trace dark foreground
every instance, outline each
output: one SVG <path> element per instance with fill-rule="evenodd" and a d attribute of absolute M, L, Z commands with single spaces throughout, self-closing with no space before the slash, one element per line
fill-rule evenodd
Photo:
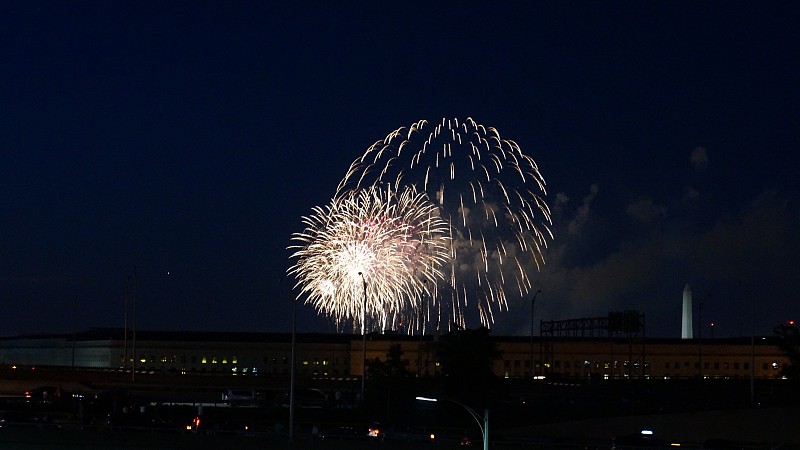
<path fill-rule="evenodd" d="M 60 373 L 42 370 L 0 370 L 0 449 L 193 449 L 333 449 L 482 449 L 480 429 L 464 408 L 452 402 L 429 403 L 411 400 L 403 407 L 398 395 L 368 408 L 358 408 L 327 394 L 323 403 L 311 403 L 301 395 L 294 416 L 294 441 L 288 442 L 289 413 L 283 384 L 256 377 L 138 377 L 135 384 L 109 373 L 71 371 Z M 780 380 L 758 383 L 754 392 L 748 380 L 724 380 L 699 383 L 695 380 L 660 382 L 654 380 L 574 384 L 550 383 L 522 383 L 507 379 L 502 386 L 505 394 L 490 404 L 490 448 L 494 450 L 517 449 L 607 449 L 622 450 L 646 448 L 800 450 L 800 393 L 797 385 Z M 243 403 L 221 402 L 220 392 L 233 387 L 259 395 Z M 636 433 L 645 428 L 654 430 L 657 438 L 641 441 Z M 331 392 L 354 390 L 347 382 L 327 387 Z M 378 425 L 382 432 L 380 437 L 367 437 L 366 429 Z M 306 386 L 300 393 L 316 388 L 318 392 L 326 386 Z M 340 431 L 346 428 L 358 429 L 354 436 Z"/>
<path fill-rule="evenodd" d="M 338 450 L 351 449 L 398 450 L 424 448 L 435 449 L 451 449 L 482 448 L 482 442 L 475 442 L 468 446 L 452 440 L 444 440 L 439 442 L 419 441 L 395 441 L 364 438 L 313 439 L 308 436 L 297 437 L 291 445 L 287 437 L 268 434 L 257 434 L 200 435 L 191 433 L 138 429 L 73 429 L 48 426 L 42 427 L 12 426 L 0 428 L 0 447 L 4 450 L 32 450 L 55 449 L 84 450 L 107 449 L 129 450 L 140 449 L 156 450 L 177 449 L 207 450 L 216 449 L 246 450 L 253 449 L 285 449 Z M 490 448 L 499 450 L 512 449 L 597 449 L 610 448 L 609 442 L 532 441 L 518 441 L 491 442 Z"/>

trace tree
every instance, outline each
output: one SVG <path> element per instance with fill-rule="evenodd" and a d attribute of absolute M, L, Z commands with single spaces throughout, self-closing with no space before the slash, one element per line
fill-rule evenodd
<path fill-rule="evenodd" d="M 382 416 L 386 420 L 395 420 L 406 413 L 413 401 L 415 384 L 408 369 L 409 362 L 403 359 L 403 352 L 400 344 L 391 344 L 384 360 L 377 358 L 367 361 L 368 379 L 367 394 L 368 409 L 377 416 Z"/>
<path fill-rule="evenodd" d="M 794 320 L 789 322 L 780 324 L 774 328 L 774 333 L 780 337 L 779 345 L 779 349 L 784 352 L 790 360 L 790 364 L 782 368 L 782 375 L 789 379 L 800 380 L 800 330 Z"/>
<path fill-rule="evenodd" d="M 442 337 L 438 347 L 438 358 L 446 387 L 450 396 L 467 401 L 475 401 L 486 404 L 492 396 L 496 386 L 496 377 L 493 369 L 494 361 L 502 357 L 502 352 L 497 348 L 497 344 L 489 336 L 490 330 L 484 327 L 473 330 L 467 329 L 454 331 Z"/>

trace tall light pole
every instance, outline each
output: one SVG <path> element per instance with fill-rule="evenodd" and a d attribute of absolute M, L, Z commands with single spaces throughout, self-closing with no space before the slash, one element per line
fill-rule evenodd
<path fill-rule="evenodd" d="M 698 362 L 699 374 L 699 382 L 702 383 L 703 377 L 703 372 L 702 349 L 702 337 L 703 321 L 702 317 L 703 305 L 703 301 L 702 298 L 698 306 L 698 319 L 699 324 L 698 331 L 698 346 L 699 358 Z M 709 293 L 706 297 L 707 298 L 711 297 Z"/>
<path fill-rule="evenodd" d="M 292 299 L 292 325 L 291 348 L 290 386 L 289 413 L 289 444 L 290 448 L 293 447 L 294 431 L 295 383 L 296 351 L 296 299 Z M 281 293 L 283 293 L 283 289 L 281 289 Z"/>
<path fill-rule="evenodd" d="M 450 399 L 443 399 L 443 401 L 447 401 L 458 405 L 465 409 L 473 418 L 477 423 L 482 434 L 483 442 L 483 449 L 488 450 L 489 448 L 488 440 L 489 422 L 489 413 L 488 409 L 484 409 L 483 419 L 481 419 L 477 412 L 468 406 L 456 400 Z M 417 396 L 415 400 L 421 401 L 434 402 L 438 402 L 440 399 Z"/>
<path fill-rule="evenodd" d="M 357 273 L 361 277 L 363 285 L 363 294 L 362 317 L 361 323 L 362 345 L 362 367 L 361 400 L 363 404 L 365 398 L 365 382 L 367 370 L 366 369 L 366 329 L 365 325 L 366 319 L 367 291 L 367 285 L 362 271 Z"/>
<path fill-rule="evenodd" d="M 425 309 L 425 295 L 427 292 L 427 279 L 422 279 L 424 287 L 425 285 L 425 290 L 422 295 L 420 313 L 419 322 L 420 332 L 418 348 L 417 363 L 417 377 L 421 379 L 422 371 L 422 344 L 424 335 Z"/>
<path fill-rule="evenodd" d="M 536 376 L 535 375 L 534 364 L 534 343 L 533 339 L 534 327 L 534 307 L 536 299 L 541 290 L 537 290 L 531 300 L 530 329 L 530 371 L 532 377 Z"/>
<path fill-rule="evenodd" d="M 135 380 L 136 366 L 136 358 L 137 360 L 136 351 L 136 298 L 137 276 L 137 271 L 135 266 L 134 271 L 132 282 L 132 299 L 133 303 L 132 308 L 132 359 L 131 381 L 134 382 Z"/>
<path fill-rule="evenodd" d="M 755 406 L 754 377 L 755 379 L 755 349 L 754 345 L 755 329 L 755 296 L 750 295 L 751 299 L 751 328 L 750 351 L 750 398 L 751 408 Z"/>

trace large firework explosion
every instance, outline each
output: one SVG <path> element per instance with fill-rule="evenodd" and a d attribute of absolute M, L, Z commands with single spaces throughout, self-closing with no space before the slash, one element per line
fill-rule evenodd
<path fill-rule="evenodd" d="M 542 196 L 546 193 L 545 182 L 534 160 L 523 153 L 514 141 L 502 139 L 496 129 L 484 126 L 469 118 L 464 122 L 443 119 L 439 124 L 432 126 L 423 121 L 395 130 L 368 148 L 365 153 L 353 162 L 337 190 L 337 197 L 350 198 L 354 192 L 377 185 L 413 186 L 429 195 L 448 227 L 446 232 L 450 239 L 447 259 L 444 266 L 445 280 L 435 286 L 429 308 L 437 314 L 437 321 L 460 327 L 466 326 L 465 314 L 472 310 L 476 311 L 483 325 L 490 326 L 494 320 L 494 308 L 507 309 L 509 296 L 524 296 L 533 288 L 529 272 L 544 262 L 543 252 L 552 236 L 550 212 Z"/>
<path fill-rule="evenodd" d="M 319 312 L 332 318 L 339 328 L 352 322 L 353 329 L 380 330 L 406 328 L 409 332 L 422 321 L 420 305 L 430 289 L 443 280 L 442 264 L 448 259 L 449 243 L 448 226 L 439 214 L 439 210 L 426 195 L 409 186 L 397 190 L 386 184 L 376 184 L 363 189 L 345 192 L 335 198 L 325 207 L 315 207 L 312 215 L 303 218 L 305 230 L 292 236 L 295 263 L 288 271 L 297 278 L 298 298 L 304 296 Z"/>

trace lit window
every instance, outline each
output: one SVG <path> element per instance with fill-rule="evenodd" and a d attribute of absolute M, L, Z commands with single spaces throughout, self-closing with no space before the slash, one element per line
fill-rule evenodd
<path fill-rule="evenodd" d="M 309 361 L 307 360 L 305 360 L 301 363 L 304 365 L 309 365 Z"/>
<path fill-rule="evenodd" d="M 207 363 L 207 359 L 204 355 L 201 360 L 202 365 L 203 364 L 206 364 Z"/>
<path fill-rule="evenodd" d="M 224 364 L 227 364 L 228 360 L 227 362 L 227 358 L 223 357 L 221 361 L 223 365 Z"/>
<path fill-rule="evenodd" d="M 218 361 L 216 356 L 213 356 L 212 359 L 212 364 L 217 364 Z"/>
<path fill-rule="evenodd" d="M 167 361 L 167 356 L 162 356 L 161 358 L 161 362 L 164 363 L 168 362 Z"/>
<path fill-rule="evenodd" d="M 232 356 L 231 361 L 232 364 L 237 364 L 238 362 L 238 358 L 236 356 Z"/>

